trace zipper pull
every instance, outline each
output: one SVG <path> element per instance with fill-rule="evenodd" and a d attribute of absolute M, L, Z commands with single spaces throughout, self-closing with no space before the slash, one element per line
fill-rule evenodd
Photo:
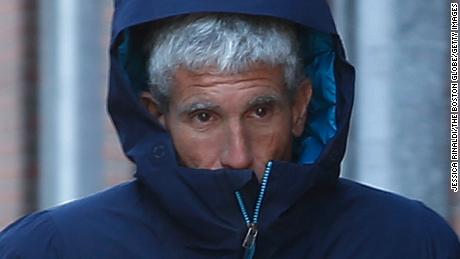
<path fill-rule="evenodd" d="M 255 223 L 252 223 L 248 224 L 248 231 L 246 235 L 242 244 L 242 248 L 243 247 L 247 249 L 253 246 L 255 243 L 256 238 L 258 233 L 257 226 Z"/>

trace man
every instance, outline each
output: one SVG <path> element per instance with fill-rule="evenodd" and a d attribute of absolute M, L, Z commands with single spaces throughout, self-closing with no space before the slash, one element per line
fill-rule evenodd
<path fill-rule="evenodd" d="M 353 69 L 346 61 L 327 6 L 323 1 L 235 1 L 226 4 L 209 1 L 132 1 L 117 1 L 111 49 L 111 83 L 109 97 L 109 109 L 127 156 L 136 163 L 136 179 L 130 182 L 81 200 L 24 217 L 0 233 L 0 258 L 460 258 L 460 247 L 456 236 L 443 219 L 421 203 L 338 178 L 340 162 L 344 153 L 353 96 Z"/>

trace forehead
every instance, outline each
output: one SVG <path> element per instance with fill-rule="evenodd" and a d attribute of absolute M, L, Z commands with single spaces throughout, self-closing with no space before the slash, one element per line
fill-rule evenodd
<path fill-rule="evenodd" d="M 247 94 L 255 93 L 260 94 L 283 94 L 286 89 L 282 67 L 280 66 L 273 67 L 269 66 L 258 65 L 240 73 L 228 74 L 216 71 L 213 67 L 194 71 L 183 68 L 178 68 L 175 75 L 175 82 L 172 91 L 172 102 L 182 102 L 188 99 L 195 99 L 200 97 L 215 98 L 223 98 L 228 100 L 232 100 L 232 98 Z"/>

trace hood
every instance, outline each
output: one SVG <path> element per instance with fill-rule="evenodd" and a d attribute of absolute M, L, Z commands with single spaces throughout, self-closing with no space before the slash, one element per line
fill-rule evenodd
<path fill-rule="evenodd" d="M 268 228 L 272 222 L 312 187 L 333 186 L 340 173 L 340 164 L 344 154 L 353 99 L 354 69 L 348 64 L 328 6 L 324 0 L 311 0 L 307 1 L 293 0 L 277 1 L 273 0 L 233 1 L 226 2 L 203 0 L 198 1 L 156 0 L 115 0 L 115 11 L 113 22 L 110 55 L 111 53 L 110 84 L 108 99 L 108 108 L 126 156 L 136 164 L 136 176 L 146 187 L 156 207 L 160 207 L 182 226 L 195 235 L 195 245 L 204 246 L 211 240 L 215 249 L 234 246 L 232 239 L 228 237 L 229 232 L 241 232 L 243 224 L 233 192 L 258 184 L 251 170 L 207 170 L 186 168 L 179 166 L 173 144 L 169 135 L 149 114 L 139 101 L 139 90 L 147 88 L 145 68 L 145 55 L 142 51 L 142 43 L 147 33 L 145 24 L 164 18 L 187 13 L 221 12 L 271 16 L 297 23 L 305 62 L 305 73 L 312 80 L 313 94 L 308 110 L 308 119 L 304 134 L 295 141 L 296 160 L 291 162 L 274 161 L 263 207 L 261 213 L 260 229 Z M 205 223 L 209 231 L 204 234 L 199 223 Z M 215 240 L 220 240 L 218 245 Z"/>

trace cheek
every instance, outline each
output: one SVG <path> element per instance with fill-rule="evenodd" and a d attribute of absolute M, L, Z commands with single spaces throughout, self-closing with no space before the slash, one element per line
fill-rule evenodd
<path fill-rule="evenodd" d="M 250 132 L 251 139 L 251 144 L 252 150 L 257 161 L 259 161 L 264 164 L 269 160 L 283 160 L 290 159 L 291 139 L 291 124 L 289 120 L 281 118 L 275 122 L 267 126 L 259 128 L 254 128 L 248 132 Z"/>

